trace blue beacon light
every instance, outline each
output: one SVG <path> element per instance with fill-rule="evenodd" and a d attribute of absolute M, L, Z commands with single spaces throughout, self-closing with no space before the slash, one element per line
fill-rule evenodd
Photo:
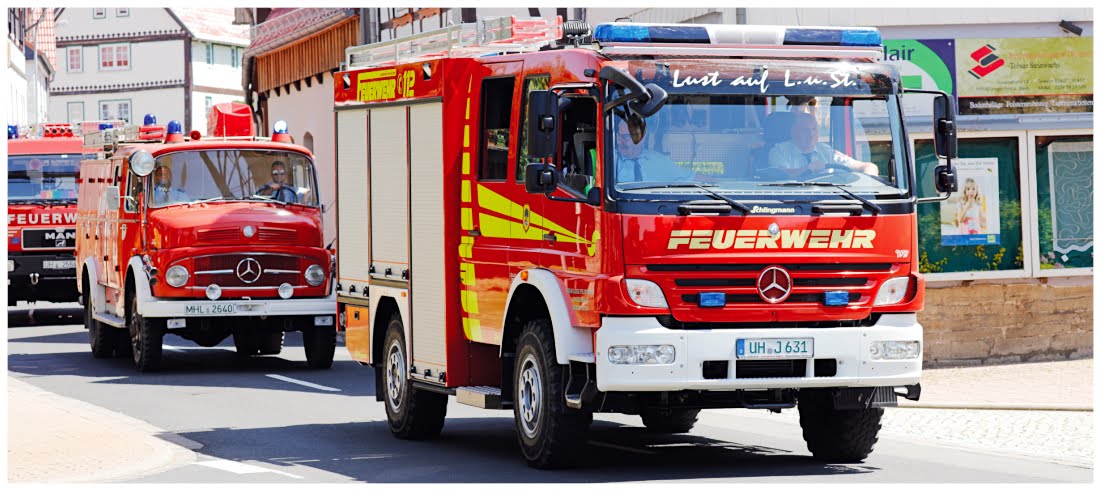
<path fill-rule="evenodd" d="M 155 115 L 151 113 L 150 114 L 146 114 L 144 117 L 144 122 L 143 124 L 147 126 L 151 125 L 155 125 L 157 124 L 157 120 Z"/>
<path fill-rule="evenodd" d="M 182 134 L 182 126 L 180 122 L 176 120 L 170 120 L 167 126 L 167 134 Z"/>

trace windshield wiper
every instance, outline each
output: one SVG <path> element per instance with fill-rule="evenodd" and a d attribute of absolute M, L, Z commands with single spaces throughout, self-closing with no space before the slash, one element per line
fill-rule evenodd
<path fill-rule="evenodd" d="M 730 204 L 732 208 L 738 210 L 744 215 L 750 214 L 750 209 L 749 207 L 715 191 L 698 184 L 693 185 L 708 195 L 726 202 Z"/>
<path fill-rule="evenodd" d="M 708 188 L 716 186 L 712 184 L 705 185 L 697 182 L 688 183 L 686 182 L 665 182 L 663 183 L 650 183 L 647 185 L 634 187 L 628 186 L 623 187 L 624 190 L 658 189 L 665 188 L 696 188 L 701 190 L 709 196 L 718 199 L 727 203 L 734 209 L 745 215 L 749 214 L 751 208 L 726 196 L 720 194 Z"/>
<path fill-rule="evenodd" d="M 833 183 L 813 182 L 789 181 L 790 182 L 766 183 L 760 184 L 761 186 L 784 187 L 814 187 L 827 186 L 836 188 L 847 196 L 859 201 L 864 207 L 869 209 L 875 216 L 882 212 L 882 208 L 878 205 L 846 189 L 845 185 Z"/>

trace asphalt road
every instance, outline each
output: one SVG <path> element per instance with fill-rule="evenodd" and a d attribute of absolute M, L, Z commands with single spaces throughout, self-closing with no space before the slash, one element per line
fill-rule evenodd
<path fill-rule="evenodd" d="M 127 359 L 93 360 L 79 318 L 78 305 L 71 309 L 39 308 L 29 316 L 26 307 L 9 310 L 8 355 L 9 374 L 37 387 L 132 416 L 202 444 L 197 461 L 133 480 L 137 482 L 303 483 L 308 482 L 576 482 L 673 481 L 716 482 L 1083 482 L 1092 481 L 1092 468 L 963 447 L 950 447 L 894 435 L 882 435 L 874 453 L 860 465 L 827 465 L 812 461 L 793 419 L 743 411 L 705 411 L 695 430 L 687 435 L 659 435 L 646 432 L 637 416 L 597 415 L 582 467 L 552 473 L 527 468 L 518 454 L 511 412 L 480 410 L 451 402 L 442 438 L 428 442 L 399 441 L 389 434 L 382 403 L 375 402 L 372 371 L 351 361 L 341 345 L 332 370 L 307 370 L 299 333 L 289 333 L 282 355 L 238 360 L 230 340 L 215 348 L 202 348 L 175 336 L 167 336 L 163 371 L 152 374 L 138 374 Z"/>

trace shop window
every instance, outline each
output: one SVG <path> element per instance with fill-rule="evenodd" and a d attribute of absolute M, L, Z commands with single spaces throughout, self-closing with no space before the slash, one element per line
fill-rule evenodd
<path fill-rule="evenodd" d="M 959 181 L 959 191 L 943 202 L 920 205 L 918 209 L 919 258 L 921 273 L 934 273 L 1021 270 L 1024 265 L 1022 235 L 1019 151 L 1019 139 L 1015 137 L 960 138 L 958 149 L 959 159 L 953 161 Z M 915 140 L 915 151 L 919 196 L 933 196 L 933 170 L 937 163 L 931 140 Z"/>
<path fill-rule="evenodd" d="M 515 77 L 488 79 L 484 80 L 482 86 L 482 133 L 481 137 L 482 151 L 482 157 L 479 167 L 479 180 L 504 180 L 507 176 L 507 172 L 512 100 Z"/>
<path fill-rule="evenodd" d="M 528 137 L 526 130 L 528 116 L 529 98 L 530 92 L 538 90 L 545 90 L 549 87 L 550 75 L 534 75 L 525 79 L 524 83 L 521 118 L 519 123 L 520 139 L 516 169 L 516 178 L 517 182 L 523 182 L 526 174 L 525 171 L 527 164 L 532 162 L 527 153 Z"/>
<path fill-rule="evenodd" d="M 1037 136 L 1035 140 L 1036 184 L 1038 212 L 1039 252 L 1039 266 L 1040 270 L 1093 267 L 1093 153 L 1092 136 Z"/>

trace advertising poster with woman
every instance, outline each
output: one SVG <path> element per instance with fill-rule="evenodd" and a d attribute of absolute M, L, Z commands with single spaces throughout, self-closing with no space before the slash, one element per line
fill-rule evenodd
<path fill-rule="evenodd" d="M 952 161 L 958 177 L 959 190 L 941 204 L 941 227 L 942 245 L 955 246 L 1000 244 L 1000 221 L 998 175 L 998 158 L 962 158 Z"/>

